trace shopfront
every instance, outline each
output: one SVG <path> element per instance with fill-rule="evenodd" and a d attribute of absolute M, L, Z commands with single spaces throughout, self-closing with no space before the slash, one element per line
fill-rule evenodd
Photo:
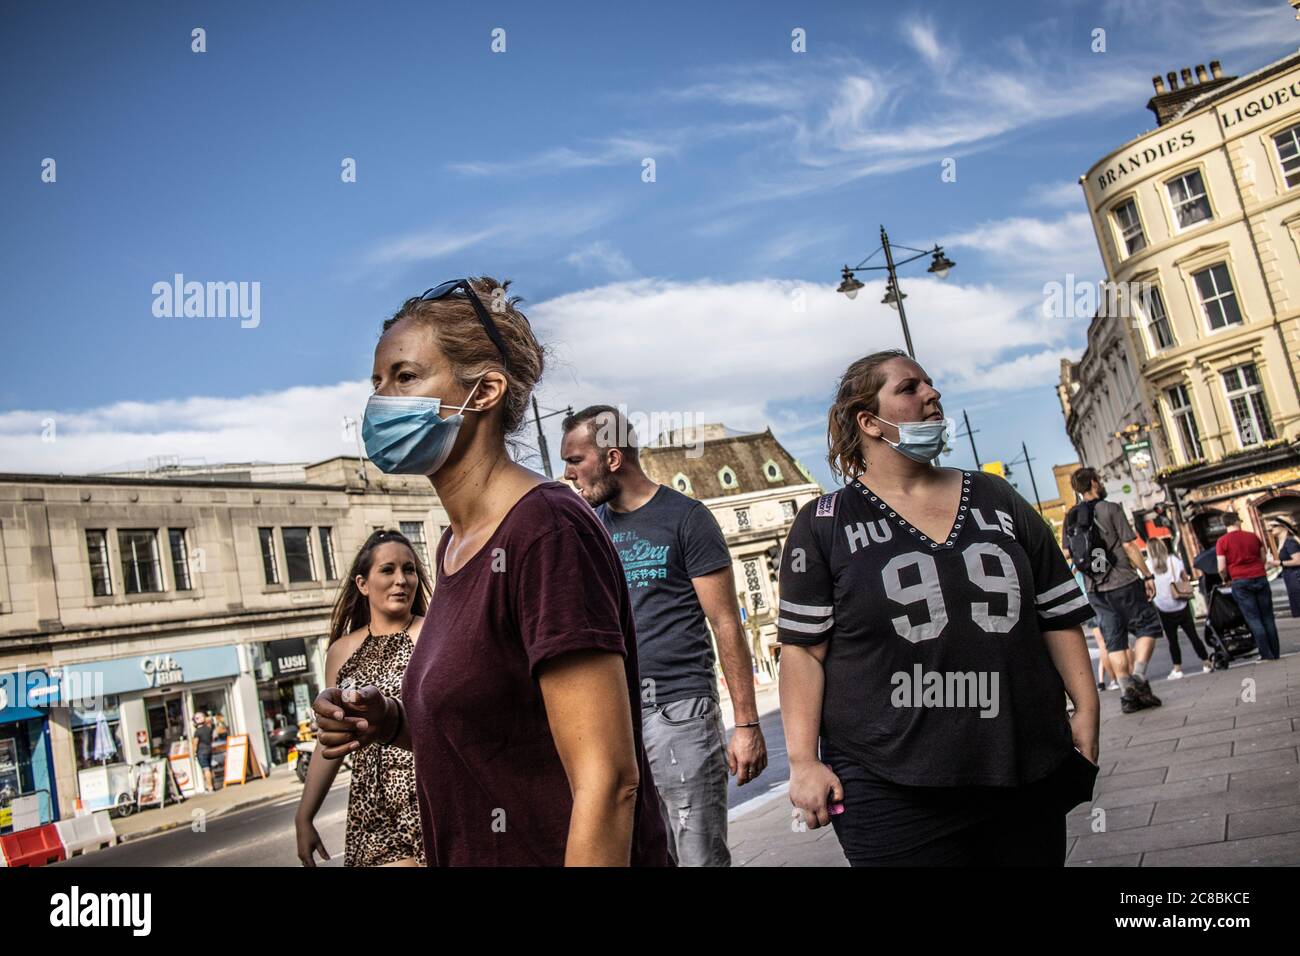
<path fill-rule="evenodd" d="M 178 772 L 201 783 L 203 777 L 191 751 L 194 715 L 203 711 L 211 717 L 218 734 L 214 740 L 214 783 L 220 787 L 221 756 L 224 752 L 224 736 L 245 731 L 233 705 L 233 685 L 240 672 L 239 654 L 233 645 L 138 656 L 75 665 L 64 668 L 64 687 L 95 686 L 97 698 L 77 700 L 70 690 L 65 693 L 73 707 L 73 730 L 81 785 L 84 789 L 92 777 L 83 775 L 88 767 L 179 757 Z"/>
<path fill-rule="evenodd" d="M 310 720 L 312 715 L 311 704 L 320 691 L 313 671 L 307 640 L 296 638 L 261 643 L 255 646 L 254 665 L 258 678 L 258 694 L 263 724 L 268 740 L 268 751 L 274 764 L 281 764 L 287 760 L 288 748 L 296 738 L 296 731 L 301 722 Z"/>
<path fill-rule="evenodd" d="M 0 832 L 10 832 L 13 826 L 14 801 L 26 797 L 37 809 L 40 825 L 58 820 L 58 802 L 48 725 L 48 708 L 56 704 L 58 687 L 43 669 L 0 674 Z"/>

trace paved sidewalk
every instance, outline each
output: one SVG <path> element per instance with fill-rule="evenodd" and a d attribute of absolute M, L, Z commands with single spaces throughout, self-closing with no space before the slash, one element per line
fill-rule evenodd
<path fill-rule="evenodd" d="M 1236 662 L 1227 670 L 1201 675 L 1194 658 L 1186 662 L 1188 676 L 1178 681 L 1157 680 L 1152 685 L 1164 706 L 1130 715 L 1120 713 L 1118 691 L 1102 693 L 1100 765 L 1095 802 L 1078 808 L 1067 820 L 1067 866 L 1206 866 L 1300 865 L 1300 619 L 1278 619 L 1283 657 L 1278 663 Z M 729 839 L 734 866 L 847 866 L 832 829 L 800 830 L 783 786 L 763 800 L 750 802 L 730 824 Z"/>
<path fill-rule="evenodd" d="M 203 809 L 208 819 L 224 814 L 281 799 L 288 796 L 301 794 L 303 788 L 294 771 L 286 766 L 275 767 L 269 777 L 190 797 L 179 803 L 169 803 L 164 807 L 139 811 L 126 818 L 113 820 L 115 831 L 122 843 L 181 827 L 190 826 L 195 819 L 194 811 Z M 346 786 L 350 778 L 350 772 L 342 769 L 336 779 L 335 786 Z"/>
<path fill-rule="evenodd" d="M 1300 657 L 1296 621 L 1279 621 L 1284 655 L 1279 662 L 1241 663 L 1208 675 L 1191 675 L 1177 682 L 1162 681 L 1152 685 L 1164 706 L 1127 716 L 1120 713 L 1114 691 L 1103 696 L 1101 768 L 1094 801 L 1068 817 L 1069 851 L 1067 865 L 1173 866 L 1300 865 Z"/>

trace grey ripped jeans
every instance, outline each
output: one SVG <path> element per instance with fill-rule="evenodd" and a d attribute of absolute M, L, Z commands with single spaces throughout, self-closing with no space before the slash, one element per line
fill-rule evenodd
<path fill-rule="evenodd" d="M 730 866 L 731 861 L 727 841 L 727 785 L 726 738 L 719 704 L 710 697 L 696 697 L 655 705 L 642 704 L 643 741 L 651 766 L 668 833 L 669 851 L 679 866 Z"/>

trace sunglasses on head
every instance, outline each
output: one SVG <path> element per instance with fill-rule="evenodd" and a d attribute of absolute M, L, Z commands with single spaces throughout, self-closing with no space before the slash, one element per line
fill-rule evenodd
<path fill-rule="evenodd" d="M 436 301 L 460 294 L 469 301 L 489 338 L 498 349 L 502 357 L 503 364 L 509 369 L 509 357 L 506 345 L 494 321 L 467 279 L 462 278 L 447 281 L 429 289 L 418 297 L 418 301 Z"/>

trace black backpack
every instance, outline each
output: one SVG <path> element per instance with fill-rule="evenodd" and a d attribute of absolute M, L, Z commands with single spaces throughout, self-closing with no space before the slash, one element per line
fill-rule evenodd
<path fill-rule="evenodd" d="M 1114 556 L 1093 520 L 1095 508 L 1098 501 L 1082 501 L 1073 507 L 1066 516 L 1064 539 L 1065 548 L 1075 566 L 1083 575 L 1091 590 L 1095 590 L 1108 575 L 1114 566 Z"/>

